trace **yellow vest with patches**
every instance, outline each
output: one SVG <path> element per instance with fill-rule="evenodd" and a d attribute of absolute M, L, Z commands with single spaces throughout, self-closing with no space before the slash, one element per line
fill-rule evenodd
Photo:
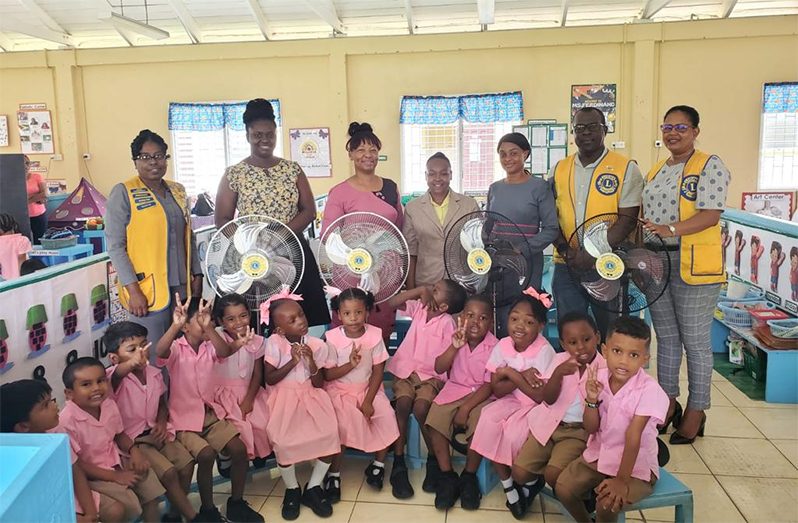
<path fill-rule="evenodd" d="M 138 283 L 148 302 L 148 308 L 151 313 L 168 308 L 171 297 L 168 279 L 168 223 L 165 211 L 155 196 L 139 177 L 134 177 L 124 183 L 130 203 L 130 220 L 126 229 L 127 253 L 139 279 Z M 185 188 L 179 183 L 164 180 L 182 211 L 186 220 L 186 243 L 187 276 L 191 276 L 190 263 L 191 230 Z M 119 290 L 120 303 L 128 309 L 129 295 L 127 289 L 120 285 Z"/>
<path fill-rule="evenodd" d="M 726 281 L 726 276 L 723 260 L 721 242 L 721 229 L 719 223 L 702 231 L 680 237 L 680 273 L 682 280 L 691 285 L 696 285 L 718 283 Z M 697 207 L 697 189 L 699 178 L 711 156 L 696 149 L 684 166 L 679 187 L 679 221 L 686 221 L 700 211 Z M 654 179 L 667 160 L 660 162 L 650 170 L 646 178 L 648 183 Z"/>
<path fill-rule="evenodd" d="M 606 213 L 614 213 L 618 211 L 621 193 L 628 165 L 632 160 L 609 150 L 593 171 L 590 187 L 586 204 L 584 222 L 592 217 Z M 556 195 L 556 206 L 560 228 L 566 241 L 569 241 L 577 226 L 582 224 L 577 222 L 574 198 L 576 193 L 574 186 L 576 153 L 556 163 L 554 174 L 554 184 Z M 555 247 L 554 258 L 555 263 L 564 263 L 564 259 Z"/>

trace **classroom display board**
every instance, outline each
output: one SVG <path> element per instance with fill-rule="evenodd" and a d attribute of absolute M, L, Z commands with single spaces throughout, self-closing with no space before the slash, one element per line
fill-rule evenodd
<path fill-rule="evenodd" d="M 531 148 L 525 167 L 531 174 L 543 176 L 560 160 L 567 156 L 568 124 L 547 120 L 530 120 L 527 125 L 513 126 L 513 132 L 518 132 L 524 135 L 529 141 Z"/>

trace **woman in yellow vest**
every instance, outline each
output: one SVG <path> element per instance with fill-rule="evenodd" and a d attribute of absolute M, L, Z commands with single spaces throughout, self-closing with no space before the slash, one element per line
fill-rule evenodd
<path fill-rule="evenodd" d="M 165 333 L 171 321 L 171 313 L 175 292 L 184 297 L 189 293 L 200 296 L 202 289 L 202 272 L 193 241 L 185 189 L 181 184 L 164 179 L 167 169 L 168 147 L 162 137 L 146 128 L 138 134 L 131 144 L 131 153 L 138 175 L 113 187 L 107 202 L 106 221 L 106 238 L 109 256 L 117 273 L 121 303 L 133 316 L 132 320 L 147 327 L 149 341 L 156 342 Z"/>
<path fill-rule="evenodd" d="M 661 126 L 663 140 L 671 156 L 653 167 L 648 174 L 643 194 L 643 212 L 647 229 L 658 234 L 664 239 L 671 262 L 670 282 L 664 294 L 651 305 L 652 318 L 657 337 L 657 376 L 660 384 L 671 399 L 667 422 L 659 430 L 664 433 L 671 422 L 676 430 L 670 437 L 670 444 L 691 444 L 697 436 L 703 436 L 706 419 L 705 410 L 709 408 L 713 360 L 710 337 L 710 328 L 721 284 L 726 280 L 722 252 L 719 219 L 725 204 L 730 173 L 719 158 L 695 149 L 695 140 L 699 133 L 699 114 L 693 107 L 679 105 L 668 110 Z M 687 356 L 689 391 L 687 406 L 684 411 L 676 399 L 679 395 L 679 373 L 683 349 Z"/>

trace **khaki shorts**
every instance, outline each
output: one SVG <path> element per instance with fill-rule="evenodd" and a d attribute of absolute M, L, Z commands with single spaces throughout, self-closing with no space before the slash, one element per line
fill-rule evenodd
<path fill-rule="evenodd" d="M 450 442 L 454 431 L 453 420 L 459 407 L 465 403 L 469 396 L 463 398 L 454 402 L 442 405 L 435 403 L 431 405 L 426 421 L 426 425 L 445 436 Z M 467 419 L 465 438 L 469 441 L 474 434 L 480 414 L 483 408 L 491 402 L 487 400 L 476 406 L 471 410 Z"/>
<path fill-rule="evenodd" d="M 141 505 L 154 500 L 165 494 L 165 489 L 156 476 L 151 468 L 144 477 L 131 489 L 115 482 L 101 481 L 89 481 L 89 488 L 101 494 L 100 505 L 100 510 L 103 510 L 103 495 L 121 503 L 125 508 L 127 514 L 141 514 Z"/>
<path fill-rule="evenodd" d="M 529 436 L 514 461 L 514 465 L 531 473 L 539 475 L 543 474 L 547 466 L 563 470 L 583 453 L 586 447 L 588 436 L 580 424 L 576 426 L 558 426 L 550 438 L 546 445 L 541 445 L 534 436 Z"/>
<path fill-rule="evenodd" d="M 417 399 L 423 400 L 431 403 L 440 391 L 445 383 L 440 380 L 435 378 L 422 381 L 414 371 L 408 378 L 400 379 L 396 379 L 393 384 L 394 397 L 398 399 L 402 397 L 408 397 L 415 401 Z"/>
<path fill-rule="evenodd" d="M 192 464 L 194 460 L 192 456 L 186 448 L 180 443 L 176 441 L 167 441 L 160 443 L 150 434 L 138 436 L 134 441 L 134 444 L 142 453 L 148 461 L 157 478 L 161 480 L 166 472 L 170 469 L 174 468 L 179 471 Z"/>
<path fill-rule="evenodd" d="M 195 459 L 208 446 L 212 447 L 217 453 L 222 451 L 229 442 L 239 434 L 238 430 L 230 423 L 224 420 L 219 420 L 212 409 L 206 409 L 202 431 L 198 432 L 184 431 L 177 432 L 176 437 L 176 441 L 181 444 Z"/>
<path fill-rule="evenodd" d="M 580 456 L 566 467 L 560 475 L 558 479 L 555 491 L 559 490 L 560 485 L 569 485 L 573 492 L 584 494 L 593 490 L 603 481 L 610 476 L 600 473 L 597 469 L 597 462 L 588 463 Z M 628 498 L 631 503 L 635 503 L 648 496 L 653 492 L 657 477 L 652 474 L 650 482 L 648 482 L 632 477 L 629 482 L 629 489 Z"/>

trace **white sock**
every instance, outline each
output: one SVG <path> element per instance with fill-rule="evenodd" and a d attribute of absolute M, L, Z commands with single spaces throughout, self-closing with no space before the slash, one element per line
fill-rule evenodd
<path fill-rule="evenodd" d="M 327 475 L 328 477 L 339 478 L 340 478 L 341 474 L 340 472 L 328 472 Z"/>
<path fill-rule="evenodd" d="M 281 475 L 284 483 L 287 489 L 292 489 L 300 487 L 296 477 L 295 466 L 291 465 L 287 467 L 278 466 Z"/>
<path fill-rule="evenodd" d="M 511 490 L 505 492 L 508 502 L 512 504 L 518 502 L 520 498 L 516 489 L 512 488 Z M 507 489 L 513 487 L 513 481 L 511 477 L 505 480 L 501 480 L 502 488 Z"/>
<path fill-rule="evenodd" d="M 540 481 L 541 477 L 538 477 L 536 480 L 525 483 L 522 487 L 522 490 L 525 496 L 528 496 L 531 491 L 532 487 L 537 484 L 538 481 Z"/>
<path fill-rule="evenodd" d="M 386 463 L 375 460 L 373 460 L 372 465 L 374 465 L 376 468 L 383 469 L 385 468 L 385 464 Z"/>
<path fill-rule="evenodd" d="M 307 488 L 320 487 L 326 473 L 330 466 L 330 464 L 317 459 L 315 462 Z"/>

